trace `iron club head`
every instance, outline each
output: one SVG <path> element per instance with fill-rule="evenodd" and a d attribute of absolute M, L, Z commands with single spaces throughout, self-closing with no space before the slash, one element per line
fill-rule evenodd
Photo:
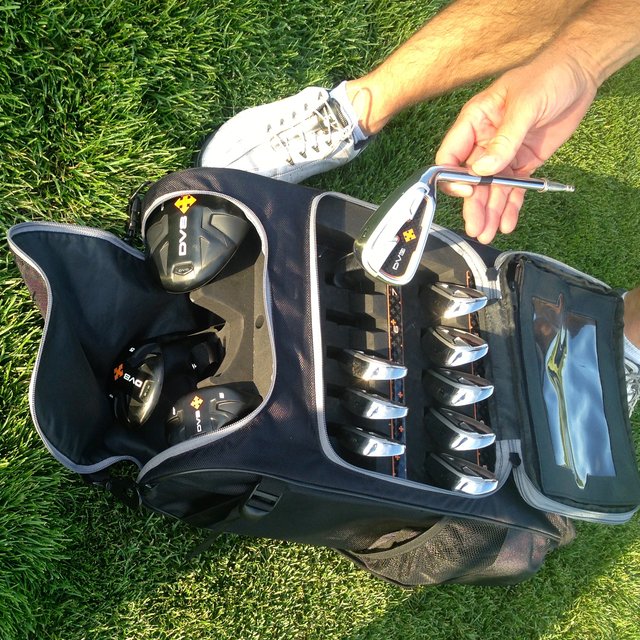
<path fill-rule="evenodd" d="M 378 394 L 354 388 L 346 388 L 342 396 L 342 402 L 345 408 L 352 414 L 373 420 L 387 420 L 401 418 L 407 416 L 408 408 L 404 405 L 398 404 Z"/>
<path fill-rule="evenodd" d="M 498 480 L 494 474 L 481 466 L 445 453 L 439 454 L 431 454 L 427 458 L 425 466 L 429 478 L 436 486 L 453 491 L 476 496 L 488 494 L 496 489 L 498 485 Z"/>
<path fill-rule="evenodd" d="M 388 360 L 364 353 L 363 351 L 352 349 L 344 349 L 339 351 L 338 355 L 338 359 L 345 371 L 354 377 L 365 381 L 394 380 L 405 377 L 407 373 L 406 367 Z"/>
<path fill-rule="evenodd" d="M 405 451 L 405 445 L 401 443 L 376 433 L 371 432 L 361 428 L 349 425 L 336 425 L 332 428 L 332 432 L 341 444 L 347 449 L 353 452 L 366 457 L 390 457 L 403 455 Z"/>
<path fill-rule="evenodd" d="M 439 281 L 428 286 L 423 292 L 423 300 L 429 315 L 437 322 L 455 318 L 477 312 L 486 306 L 487 302 L 486 295 L 475 289 L 458 284 Z"/>
<path fill-rule="evenodd" d="M 440 449 L 455 451 L 465 451 L 481 449 L 495 443 L 496 435 L 483 423 L 467 415 L 444 408 L 438 409 L 431 408 L 428 415 L 429 419 L 428 426 L 431 437 Z"/>
<path fill-rule="evenodd" d="M 441 368 L 427 370 L 424 380 L 425 388 L 438 403 L 451 407 L 458 407 L 470 405 L 485 400 L 493 394 L 493 385 L 484 378 L 465 372 Z"/>
<path fill-rule="evenodd" d="M 422 340 L 423 351 L 431 363 L 443 367 L 452 367 L 465 365 L 484 357 L 488 351 L 488 345 L 483 339 L 476 335 L 458 328 L 442 326 L 428 328 Z"/>

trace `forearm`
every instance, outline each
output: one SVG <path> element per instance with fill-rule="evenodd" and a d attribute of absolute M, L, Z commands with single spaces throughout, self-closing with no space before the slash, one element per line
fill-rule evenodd
<path fill-rule="evenodd" d="M 370 132 L 375 132 L 385 124 L 388 119 L 406 107 L 444 93 L 473 81 L 493 75 L 524 62 L 548 43 L 569 18 L 586 4 L 588 0 L 539 0 L 533 4 L 530 0 L 458 0 L 438 14 L 371 73 L 350 83 L 352 102 L 360 101 L 359 111 L 368 113 L 363 123 Z"/>
<path fill-rule="evenodd" d="M 609 76 L 640 54 L 640 3 L 636 0 L 592 0 L 565 25 L 541 55 L 542 61 L 546 59 L 550 61 L 566 59 L 574 62 L 590 76 L 596 86 L 600 86 Z"/>

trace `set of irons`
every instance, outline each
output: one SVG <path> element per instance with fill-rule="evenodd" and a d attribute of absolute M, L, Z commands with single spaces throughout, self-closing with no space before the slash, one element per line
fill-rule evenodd
<path fill-rule="evenodd" d="M 423 377 L 424 388 L 433 405 L 427 412 L 425 422 L 434 451 L 427 456 L 425 470 L 434 486 L 468 494 L 481 495 L 493 490 L 497 483 L 495 477 L 483 467 L 467 461 L 459 454 L 487 447 L 495 442 L 495 434 L 483 423 L 461 412 L 460 408 L 477 404 L 492 395 L 493 387 L 488 381 L 459 367 L 469 368 L 487 354 L 488 347 L 485 341 L 474 333 L 444 324 L 475 313 L 486 305 L 487 297 L 472 288 L 444 282 L 437 282 L 426 287 L 421 301 L 431 324 L 422 337 L 422 349 L 429 366 Z M 348 413 L 371 425 L 372 429 L 346 424 L 330 425 L 330 431 L 342 447 L 357 455 L 369 458 L 391 457 L 396 458 L 405 454 L 406 444 L 380 433 L 392 421 L 406 417 L 410 409 L 402 402 L 397 402 L 373 390 L 382 380 L 391 383 L 404 379 L 408 371 L 404 365 L 354 349 L 331 348 L 329 354 L 356 385 L 339 389 L 340 402 Z"/>

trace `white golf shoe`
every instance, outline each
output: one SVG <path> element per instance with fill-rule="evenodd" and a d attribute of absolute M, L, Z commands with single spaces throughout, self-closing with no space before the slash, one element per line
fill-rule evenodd
<path fill-rule="evenodd" d="M 356 143 L 353 132 L 357 123 L 353 123 L 337 101 L 331 97 L 326 89 L 318 87 L 308 87 L 296 95 L 271 103 L 247 109 L 239 113 L 224 124 L 206 140 L 201 149 L 196 164 L 201 167 L 223 167 L 243 170 L 293 183 L 297 183 L 309 177 L 347 163 L 358 155 L 371 138 Z"/>

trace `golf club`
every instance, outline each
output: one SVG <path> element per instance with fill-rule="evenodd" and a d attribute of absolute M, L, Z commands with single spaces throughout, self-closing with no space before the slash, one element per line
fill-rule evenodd
<path fill-rule="evenodd" d="M 496 436 L 485 424 L 467 415 L 442 408 L 438 409 L 430 408 L 429 415 L 436 420 L 430 420 L 428 425 L 430 435 L 440 450 L 461 451 L 477 450 L 489 446 L 495 442 Z"/>
<path fill-rule="evenodd" d="M 353 452 L 366 457 L 390 457 L 403 455 L 405 451 L 405 445 L 396 441 L 376 433 L 371 432 L 355 426 L 341 425 L 332 425 L 331 430 L 342 446 Z"/>
<path fill-rule="evenodd" d="M 336 358 L 340 363 L 343 369 L 353 377 L 367 381 L 394 380 L 405 377 L 407 373 L 406 367 L 388 360 L 375 356 L 367 354 L 362 351 L 354 349 L 336 349 L 335 352 L 330 352 L 330 356 L 335 353 Z"/>
<path fill-rule="evenodd" d="M 346 388 L 342 396 L 342 402 L 344 407 L 352 414 L 373 420 L 390 420 L 405 417 L 409 409 L 404 405 L 396 403 L 378 394 L 354 388 Z"/>
<path fill-rule="evenodd" d="M 487 296 L 475 289 L 463 285 L 439 281 L 428 286 L 421 293 L 423 302 L 428 313 L 435 322 L 452 319 L 479 311 L 487 305 Z"/>
<path fill-rule="evenodd" d="M 470 495 L 486 495 L 498 487 L 498 480 L 494 474 L 481 466 L 445 453 L 439 454 L 428 454 L 425 466 L 426 471 L 433 484 L 441 488 Z"/>
<path fill-rule="evenodd" d="M 465 372 L 441 368 L 427 370 L 424 380 L 425 388 L 438 403 L 451 407 L 459 407 L 477 403 L 490 397 L 493 392 L 493 385 L 484 378 Z"/>
<path fill-rule="evenodd" d="M 416 173 L 397 189 L 385 200 L 364 225 L 359 236 L 354 243 L 354 254 L 369 274 L 389 284 L 404 285 L 410 282 L 415 275 L 425 247 L 436 207 L 438 182 L 455 182 L 476 185 L 497 185 L 552 192 L 573 192 L 575 187 L 537 178 L 519 178 L 508 176 L 478 176 L 470 174 L 462 168 L 434 165 L 421 172 Z"/>
<path fill-rule="evenodd" d="M 473 362 L 485 356 L 488 351 L 488 345 L 483 339 L 476 335 L 458 328 L 440 326 L 429 328 L 422 339 L 422 347 L 431 364 L 443 367 L 452 367 L 465 365 Z"/>

